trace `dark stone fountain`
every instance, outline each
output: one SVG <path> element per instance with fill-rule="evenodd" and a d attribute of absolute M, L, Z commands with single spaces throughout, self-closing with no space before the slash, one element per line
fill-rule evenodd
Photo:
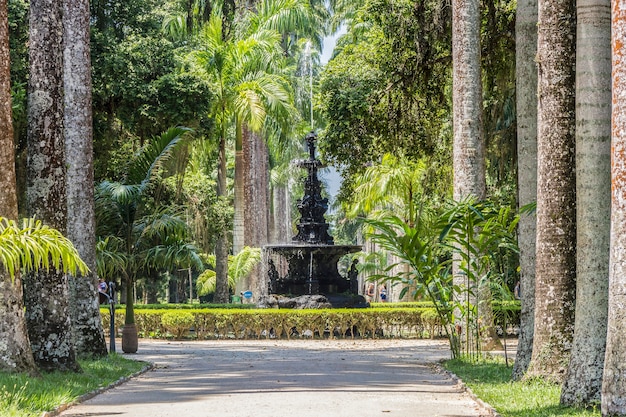
<path fill-rule="evenodd" d="M 333 239 L 328 232 L 329 226 L 324 217 L 328 207 L 328 199 L 321 197 L 321 189 L 318 177 L 318 168 L 322 167 L 321 162 L 315 158 L 315 149 L 316 135 L 312 132 L 305 136 L 310 155 L 308 159 L 295 161 L 298 166 L 309 171 L 304 183 L 304 197 L 296 203 L 301 216 L 297 223 L 297 234 L 289 244 L 268 245 L 264 247 L 269 281 L 268 289 L 270 296 L 280 295 L 289 300 L 286 306 L 294 308 L 293 298 L 288 297 L 309 296 L 297 298 L 306 300 L 302 303 L 310 307 L 310 296 L 323 296 L 334 307 L 364 307 L 368 305 L 363 297 L 359 295 L 355 262 L 345 278 L 338 272 L 337 263 L 342 256 L 360 251 L 362 246 L 352 245 L 335 245 Z M 325 300 L 320 300 L 323 306 Z"/>

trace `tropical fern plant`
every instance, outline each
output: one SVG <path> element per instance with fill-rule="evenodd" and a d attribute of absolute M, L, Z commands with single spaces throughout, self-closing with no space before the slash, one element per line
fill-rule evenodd
<path fill-rule="evenodd" d="M 237 255 L 232 255 L 229 257 L 228 280 L 228 285 L 231 290 L 235 289 L 237 282 L 251 273 L 253 269 L 261 260 L 261 252 L 260 248 L 253 248 L 245 246 Z M 211 269 L 207 269 L 198 277 L 197 284 L 197 291 L 199 296 L 204 296 L 215 292 L 216 284 L 216 275 L 215 271 Z M 215 264 L 215 255 L 207 255 L 208 264 L 213 268 Z"/>
<path fill-rule="evenodd" d="M 402 297 L 407 289 L 411 286 L 416 286 L 417 290 L 415 295 L 424 294 L 432 301 L 450 344 L 451 351 L 454 357 L 459 356 L 459 342 L 457 334 L 452 330 L 454 320 L 450 292 L 450 277 L 447 271 L 447 261 L 442 255 L 441 246 L 436 228 L 427 221 L 422 221 L 427 216 L 418 216 L 416 223 L 411 224 L 397 216 L 391 214 L 375 219 L 367 219 L 366 224 L 372 227 L 367 232 L 366 237 L 383 249 L 396 256 L 397 261 L 388 265 L 381 274 L 369 277 L 388 280 L 394 283 L 401 283 L 404 287 Z M 387 275 L 392 271 L 401 271 L 391 276 Z M 400 265 L 408 268 L 395 268 Z"/>
<path fill-rule="evenodd" d="M 44 225 L 41 221 L 31 218 L 23 219 L 21 225 L 12 220 L 0 217 L 0 261 L 12 278 L 19 271 L 26 273 L 43 269 L 48 270 L 52 268 L 75 274 L 79 271 L 83 275 L 88 272 L 88 267 L 81 259 L 76 249 L 70 241 L 55 229 Z"/>

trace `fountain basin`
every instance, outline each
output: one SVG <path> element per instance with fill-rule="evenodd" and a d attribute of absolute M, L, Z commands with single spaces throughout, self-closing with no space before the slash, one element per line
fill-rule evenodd
<path fill-rule="evenodd" d="M 287 294 L 296 296 L 317 294 L 328 295 L 348 292 L 357 293 L 358 288 L 354 288 L 356 283 L 340 274 L 337 268 L 337 264 L 340 258 L 346 254 L 359 252 L 363 247 L 356 245 L 335 245 L 296 243 L 289 244 L 277 244 L 264 246 L 268 262 L 269 292 L 275 294 Z"/>

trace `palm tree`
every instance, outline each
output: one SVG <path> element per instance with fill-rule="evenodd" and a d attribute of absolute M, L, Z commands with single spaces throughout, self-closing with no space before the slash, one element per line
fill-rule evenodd
<path fill-rule="evenodd" d="M 81 259 L 76 249 L 69 240 L 58 231 L 45 225 L 41 221 L 25 218 L 20 226 L 13 220 L 0 217 L 0 264 L 2 268 L 3 280 L 0 284 L 4 290 L 0 293 L 0 332 L 3 336 L 4 343 L 0 345 L 0 370 L 11 372 L 35 372 L 35 365 L 28 341 L 21 298 L 16 298 L 20 291 L 14 287 L 20 283 L 20 273 L 28 274 L 42 270 L 54 270 L 64 273 L 75 273 L 88 274 L 88 267 Z M 49 370 L 49 366 L 43 366 L 42 370 Z"/>
<path fill-rule="evenodd" d="M 10 77 L 10 62 L 9 39 L 8 14 L 7 0 L 0 0 L 0 163 L 3 173 L 0 183 L 0 215 L 13 219 L 17 219 L 18 213 L 16 187 L 15 158 L 12 116 L 12 107 Z"/>
<path fill-rule="evenodd" d="M 231 129 L 235 132 L 236 166 L 241 166 L 243 135 L 244 125 L 253 131 L 259 131 L 263 125 L 269 111 L 290 111 L 287 106 L 291 99 L 288 83 L 277 71 L 282 61 L 282 51 L 280 47 L 280 35 L 272 30 L 260 29 L 236 39 L 228 39 L 224 30 L 224 19 L 216 11 L 200 35 L 201 48 L 191 54 L 191 61 L 198 71 L 204 74 L 214 85 L 213 91 L 216 95 L 213 111 L 216 121 L 219 139 L 218 196 L 226 199 L 226 147 L 228 134 Z M 228 302 L 227 273 L 228 236 L 225 230 L 218 240 L 216 247 L 216 269 L 217 279 L 216 302 Z M 236 196 L 242 196 L 243 171 L 236 168 Z M 242 205 L 235 204 L 236 209 Z"/>
<path fill-rule="evenodd" d="M 263 104 L 266 116 L 261 126 L 256 128 L 247 120 L 243 119 L 241 140 L 236 140 L 235 191 L 235 220 L 233 240 L 233 249 L 236 253 L 244 246 L 261 247 L 269 242 L 270 208 L 269 198 L 270 188 L 270 145 L 276 143 L 270 136 L 282 138 L 279 146 L 284 150 L 290 144 L 284 139 L 293 134 L 300 118 L 295 106 L 289 72 L 293 73 L 292 65 L 286 66 L 287 62 L 292 63 L 299 53 L 298 49 L 305 45 L 302 40 L 321 48 L 324 25 L 309 3 L 295 0 L 265 0 L 256 2 L 255 13 L 248 13 L 243 20 L 248 22 L 245 32 L 251 34 L 264 30 L 273 31 L 281 36 L 281 58 L 272 60 L 279 65 L 264 66 L 263 71 L 277 76 L 280 84 L 263 94 Z M 244 288 L 261 290 L 258 286 L 258 271 L 244 281 Z M 282 56 L 287 56 L 287 61 L 283 60 Z"/>
<path fill-rule="evenodd" d="M 145 215 L 136 222 L 138 236 L 134 246 L 136 252 L 132 254 L 136 259 L 135 263 L 138 267 L 138 272 L 145 276 L 147 281 L 146 290 L 148 303 L 156 303 L 159 271 L 171 271 L 175 269 L 190 269 L 203 270 L 203 264 L 198 254 L 198 250 L 193 244 L 189 243 L 189 228 L 182 215 L 165 210 Z"/>
<path fill-rule="evenodd" d="M 386 213 L 377 219 L 367 219 L 366 223 L 373 228 L 367 234 L 368 238 L 381 248 L 397 257 L 397 261 L 386 267 L 382 273 L 374 276 L 405 284 L 410 282 L 417 287 L 417 292 L 424 294 L 432 301 L 450 344 L 453 357 L 457 357 L 460 353 L 459 348 L 458 336 L 453 328 L 454 320 L 452 314 L 451 299 L 448 295 L 450 283 L 445 272 L 445 264 L 440 261 L 441 249 L 439 238 L 440 231 L 429 214 L 422 210 L 411 224 L 395 215 Z M 402 269 L 401 273 L 394 273 L 389 277 L 389 271 L 394 269 Z"/>
<path fill-rule="evenodd" d="M 151 222 L 139 222 L 144 210 L 148 192 L 156 176 L 161 172 L 164 165 L 184 142 L 184 136 L 190 129 L 179 127 L 170 129 L 158 137 L 152 138 L 132 160 L 123 183 L 105 181 L 99 184 L 96 190 L 96 201 L 99 236 L 115 236 L 123 245 L 124 256 L 119 258 L 124 261 L 122 270 L 126 286 L 126 307 L 125 326 L 122 342 L 122 349 L 126 352 L 137 352 L 137 335 L 134 314 L 134 288 L 133 284 L 136 274 L 143 264 L 138 255 L 144 249 L 141 238 L 151 238 L 148 232 L 157 229 L 165 233 L 175 230 L 179 219 L 174 219 L 165 215 L 154 217 Z"/>
<path fill-rule="evenodd" d="M 354 183 L 353 201 L 348 213 L 349 217 L 365 215 L 371 218 L 376 218 L 393 214 L 399 217 L 411 227 L 415 225 L 423 211 L 424 189 L 423 184 L 429 180 L 429 174 L 428 163 L 423 160 L 413 162 L 387 154 L 382 159 L 380 163 L 367 168 L 364 173 L 358 176 Z M 434 206 L 438 196 L 431 196 Z M 445 191 L 443 191 L 440 197 L 445 197 Z M 407 271 L 396 271 L 400 273 L 406 273 Z M 413 292 L 415 288 L 408 289 Z M 374 250 L 378 250 L 377 246 Z"/>
<path fill-rule="evenodd" d="M 484 200 L 486 195 L 485 168 L 485 141 L 483 115 L 483 101 L 481 71 L 481 55 L 480 32 L 481 25 L 480 2 L 476 0 L 454 0 L 452 4 L 452 29 L 453 101 L 453 196 L 457 202 L 469 197 Z M 479 302 L 478 305 L 486 309 L 478 313 L 485 316 L 483 323 L 491 323 L 493 315 L 490 302 Z M 464 277 L 454 269 L 455 285 L 462 289 L 466 285 Z M 488 286 L 483 286 L 485 292 L 475 296 L 490 298 Z M 495 340 L 496 336 L 492 326 L 488 326 L 491 335 L 488 339 Z M 462 332 L 469 332 L 469 329 L 462 328 Z M 464 291 L 471 291 L 468 287 Z"/>
<path fill-rule="evenodd" d="M 258 248 L 251 248 L 246 246 L 238 253 L 229 257 L 228 283 L 230 290 L 234 291 L 238 281 L 244 278 L 251 273 L 254 268 L 261 260 L 261 250 Z M 198 278 L 197 283 L 198 295 L 203 296 L 209 294 L 214 293 L 216 288 L 216 275 L 214 270 L 210 269 L 206 269 Z M 215 267 L 215 256 L 207 256 L 207 262 L 210 267 Z"/>
<path fill-rule="evenodd" d="M 410 225 L 415 223 L 418 217 L 418 202 L 422 199 L 423 191 L 422 185 L 429 174 L 426 165 L 423 161 L 415 163 L 386 154 L 380 163 L 367 168 L 364 173 L 355 180 L 354 199 L 354 204 L 350 211 L 350 215 L 368 214 L 374 211 L 381 211 L 401 213 L 401 218 Z"/>

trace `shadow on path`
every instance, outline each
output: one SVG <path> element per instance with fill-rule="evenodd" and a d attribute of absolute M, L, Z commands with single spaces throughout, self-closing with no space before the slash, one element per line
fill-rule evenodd
<path fill-rule="evenodd" d="M 440 372 L 435 362 L 450 357 L 446 341 L 405 340 L 283 340 L 239 341 L 233 340 L 190 342 L 140 341 L 140 352 L 130 357 L 155 363 L 155 369 L 61 414 L 66 417 L 103 416 L 122 416 L 178 417 L 189 416 L 270 417 L 299 417 L 314 416 L 361 417 L 387 415 L 400 416 L 442 416 L 451 417 L 487 415 L 446 373 Z"/>

